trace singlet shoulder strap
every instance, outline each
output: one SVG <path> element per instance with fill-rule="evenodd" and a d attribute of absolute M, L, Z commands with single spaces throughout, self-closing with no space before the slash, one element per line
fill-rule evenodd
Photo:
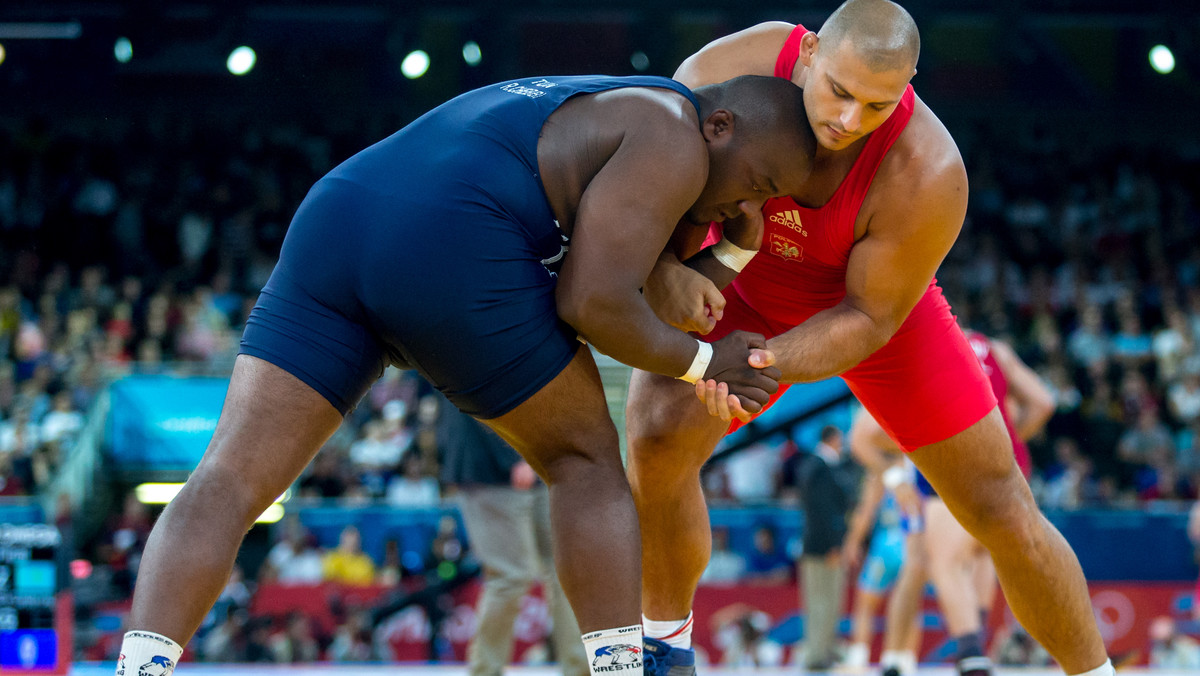
<path fill-rule="evenodd" d="M 804 26 L 797 24 L 787 38 L 777 58 L 774 75 L 781 78 L 790 79 L 799 56 L 800 43 L 802 38 L 808 31 Z"/>

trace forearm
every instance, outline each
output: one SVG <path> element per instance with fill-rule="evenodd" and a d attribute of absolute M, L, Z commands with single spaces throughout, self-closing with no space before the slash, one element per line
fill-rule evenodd
<path fill-rule="evenodd" d="M 594 296 L 565 311 L 560 304 L 560 316 L 578 332 L 581 337 L 602 353 L 620 362 L 641 370 L 676 377 L 683 375 L 693 362 L 697 351 L 697 340 L 659 320 L 639 293 L 632 292 L 619 296 Z"/>
<path fill-rule="evenodd" d="M 724 289 L 737 276 L 738 272 L 728 267 L 716 259 L 712 254 L 712 247 L 707 247 L 682 263 L 684 265 L 706 277 L 719 289 Z"/>
<path fill-rule="evenodd" d="M 776 356 L 776 365 L 783 373 L 782 382 L 812 382 L 838 375 L 855 366 L 886 343 L 894 332 L 894 328 L 882 326 L 866 314 L 844 303 L 819 312 L 796 327 L 767 341 L 767 346 Z"/>

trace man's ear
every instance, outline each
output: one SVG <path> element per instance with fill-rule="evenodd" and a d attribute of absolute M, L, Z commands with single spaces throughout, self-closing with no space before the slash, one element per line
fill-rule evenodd
<path fill-rule="evenodd" d="M 716 109 L 706 118 L 702 127 L 702 133 L 706 142 L 710 143 L 716 141 L 727 142 L 732 134 L 734 126 L 734 117 L 733 113 L 726 109 Z"/>
<path fill-rule="evenodd" d="M 811 31 L 802 36 L 799 51 L 799 61 L 806 67 L 812 66 L 813 59 L 819 47 L 819 38 L 817 34 Z"/>

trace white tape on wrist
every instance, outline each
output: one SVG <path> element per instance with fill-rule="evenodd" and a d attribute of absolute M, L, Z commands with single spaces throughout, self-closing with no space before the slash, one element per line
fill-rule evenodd
<path fill-rule="evenodd" d="M 721 240 L 712 246 L 712 255 L 721 263 L 728 268 L 736 272 L 741 272 L 758 251 L 742 249 L 725 238 Z"/>
<path fill-rule="evenodd" d="M 915 478 L 912 474 L 907 464 L 903 465 L 895 465 L 884 471 L 881 476 L 882 482 L 886 489 L 893 491 L 898 487 L 905 484 L 912 483 Z"/>
<path fill-rule="evenodd" d="M 687 372 L 677 378 L 692 384 L 702 378 L 708 367 L 711 361 L 713 353 L 712 345 L 706 342 L 697 340 L 698 345 L 697 352 L 692 363 Z"/>

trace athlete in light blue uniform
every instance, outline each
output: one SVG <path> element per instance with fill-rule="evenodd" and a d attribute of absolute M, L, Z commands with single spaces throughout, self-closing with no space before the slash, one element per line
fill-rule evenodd
<path fill-rule="evenodd" d="M 816 146 L 797 86 L 775 78 L 741 78 L 693 92 L 665 78 L 549 77 L 508 81 L 463 94 L 345 162 L 317 183 L 296 212 L 275 270 L 249 319 L 217 430 L 200 465 L 154 526 L 139 573 L 121 664 L 144 664 L 164 655 L 173 665 L 227 580 L 242 537 L 258 515 L 291 484 L 388 362 L 417 369 L 462 409 L 486 422 L 518 450 L 549 486 L 559 579 L 581 626 L 594 671 L 641 675 L 640 562 L 638 519 L 596 365 L 575 337 L 636 368 L 691 380 L 716 379 L 756 411 L 777 388 L 778 369 L 750 367 L 751 349 L 766 345 L 762 337 L 742 332 L 708 346 L 659 320 L 639 292 L 676 227 L 756 213 L 767 198 L 797 191 L 807 177 Z M 723 248 L 697 256 L 689 265 L 712 273 L 761 241 L 761 221 L 741 217 L 730 223 Z"/>

